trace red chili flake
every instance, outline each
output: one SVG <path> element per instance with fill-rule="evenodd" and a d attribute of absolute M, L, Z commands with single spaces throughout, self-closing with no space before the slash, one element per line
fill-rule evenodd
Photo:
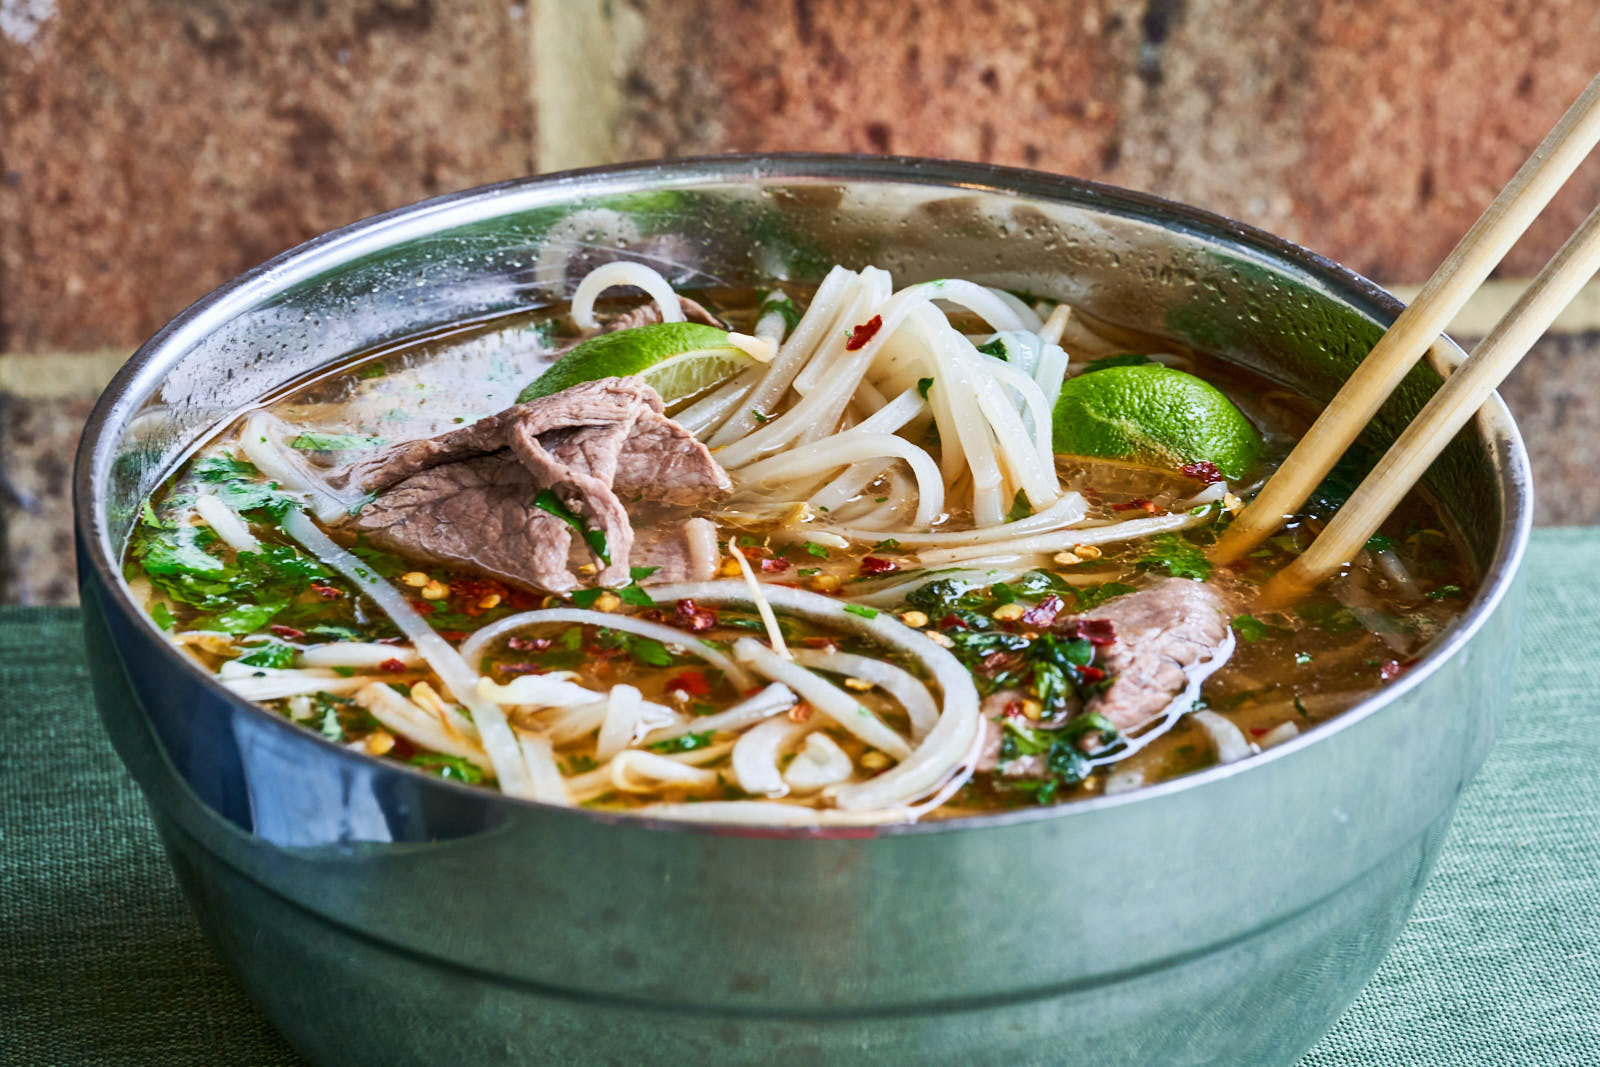
<path fill-rule="evenodd" d="M 1057 595 L 1051 594 L 1023 613 L 1019 620 L 1031 626 L 1047 627 L 1052 623 L 1063 607 L 1063 603 Z"/>
<path fill-rule="evenodd" d="M 1385 681 L 1392 681 L 1398 678 L 1417 662 L 1414 658 L 1406 661 L 1399 661 L 1391 660 L 1384 663 L 1380 669 L 1380 677 Z"/>
<path fill-rule="evenodd" d="M 772 556 L 773 554 L 772 550 L 762 545 L 741 545 L 739 546 L 741 552 L 747 559 L 758 560 Z"/>
<path fill-rule="evenodd" d="M 1023 716 L 1023 705 L 1021 700 L 1017 699 L 1012 699 L 1007 702 L 1004 707 L 1003 714 L 1008 717 L 1019 717 Z"/>
<path fill-rule="evenodd" d="M 870 320 L 854 327 L 850 337 L 845 346 L 847 351 L 855 351 L 864 347 L 881 328 L 883 324 L 881 315 L 874 315 Z"/>
<path fill-rule="evenodd" d="M 1212 484 L 1224 480 L 1223 475 L 1214 463 L 1207 461 L 1198 461 L 1179 466 L 1179 473 L 1207 484 Z"/>
<path fill-rule="evenodd" d="M 384 661 L 379 664 L 379 669 L 386 672 L 395 673 L 402 673 L 407 669 L 406 664 L 397 658 L 391 658 Z"/>
<path fill-rule="evenodd" d="M 544 596 L 520 589 L 512 589 L 509 593 L 509 604 L 517 612 L 535 609 L 542 603 Z"/>
<path fill-rule="evenodd" d="M 1116 642 L 1114 623 L 1108 619 L 1087 618 L 1073 620 L 1066 628 L 1066 633 L 1074 638 L 1087 640 L 1096 645 L 1107 645 Z"/>
<path fill-rule="evenodd" d="M 313 582 L 309 588 L 322 598 L 328 600 L 337 599 L 343 597 L 345 593 L 337 588 L 319 583 Z"/>
<path fill-rule="evenodd" d="M 1077 669 L 1081 679 L 1087 682 L 1093 683 L 1103 680 L 1106 676 L 1106 672 L 1102 669 L 1091 666 L 1084 666 Z"/>
<path fill-rule="evenodd" d="M 770 573 L 780 573 L 788 570 L 792 564 L 788 559 L 777 557 L 773 558 L 762 558 L 757 561 L 758 569 L 763 572 Z"/>
<path fill-rule="evenodd" d="M 1004 651 L 997 651 L 987 655 L 981 660 L 980 667 L 981 671 L 988 675 L 993 675 L 1020 664 L 1022 658 L 1016 653 Z"/>
<path fill-rule="evenodd" d="M 515 676 L 544 673 L 544 669 L 535 664 L 527 662 L 520 662 L 516 663 L 497 663 L 493 665 L 493 670 L 498 674 Z"/>
<path fill-rule="evenodd" d="M 1147 499 L 1139 498 L 1129 501 L 1111 505 L 1111 510 L 1119 512 L 1137 510 L 1142 510 L 1153 515 L 1157 510 L 1156 504 Z"/>
<path fill-rule="evenodd" d="M 941 630 L 955 628 L 959 628 L 964 629 L 968 628 L 967 624 L 956 615 L 952 613 L 947 615 L 938 621 L 937 625 Z"/>
<path fill-rule="evenodd" d="M 800 638 L 800 643 L 805 647 L 817 649 L 826 649 L 830 651 L 837 650 L 833 639 L 825 636 L 813 635 Z"/>
<path fill-rule="evenodd" d="M 540 652 L 547 650 L 552 645 L 552 638 L 525 638 L 514 636 L 508 640 L 508 647 L 514 650 Z"/>
<path fill-rule="evenodd" d="M 687 670 L 667 680 L 666 690 L 679 690 L 693 696 L 703 696 L 709 694 L 712 687 L 710 682 L 702 672 L 695 670 Z"/>
<path fill-rule="evenodd" d="M 860 561 L 859 569 L 862 574 L 876 575 L 896 571 L 898 564 L 893 560 L 877 557 L 867 556 Z"/>
<path fill-rule="evenodd" d="M 1247 730 L 1254 737 L 1258 737 L 1262 736 L 1268 732 L 1270 728 L 1266 727 L 1252 727 Z"/>
<path fill-rule="evenodd" d="M 464 631 L 452 630 L 440 630 L 439 635 L 449 641 L 460 641 L 466 639 L 468 633 Z"/>
<path fill-rule="evenodd" d="M 303 638 L 305 635 L 304 631 L 285 625 L 279 624 L 274 624 L 269 627 L 272 633 L 283 639 L 291 641 Z"/>
<path fill-rule="evenodd" d="M 695 633 L 700 633 L 711 629 L 717 625 L 718 617 L 715 612 L 697 607 L 692 599 L 685 598 L 678 601 L 676 607 L 676 618 L 681 625 Z"/>
<path fill-rule="evenodd" d="M 420 615 L 427 616 L 433 614 L 436 609 L 435 605 L 429 601 L 421 600 L 412 600 L 408 602 Z"/>

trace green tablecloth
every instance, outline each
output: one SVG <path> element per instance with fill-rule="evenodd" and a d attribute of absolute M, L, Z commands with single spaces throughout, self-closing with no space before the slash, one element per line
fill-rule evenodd
<path fill-rule="evenodd" d="M 1400 941 L 1361 997 L 1301 1066 L 1445 1064 L 1600 1064 L 1600 529 L 1541 531 L 1528 561 L 1531 590 L 1518 692 L 1503 735 L 1462 804 L 1439 865 Z M 271 1064 L 300 1062 L 251 1005 L 202 940 L 180 897 L 136 790 L 112 752 L 91 709 L 75 611 L 60 609 L 0 609 L 0 1061 L 9 1064 Z"/>

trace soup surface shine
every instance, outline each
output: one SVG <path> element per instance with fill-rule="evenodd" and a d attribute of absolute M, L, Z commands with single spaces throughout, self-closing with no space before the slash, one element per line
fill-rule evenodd
<path fill-rule="evenodd" d="M 334 743 L 449 779 L 543 801 L 715 821 L 819 825 L 949 817 L 1120 792 L 1254 754 L 1308 732 L 1401 676 L 1464 608 L 1477 580 L 1440 509 L 1414 493 L 1343 573 L 1289 609 L 1263 609 L 1258 588 L 1298 554 L 1364 471 L 1353 454 L 1274 538 L 1233 567 L 1213 566 L 1206 550 L 1315 414 L 1306 400 L 1202 353 L 1108 341 L 1092 322 L 1059 306 L 952 280 L 894 290 L 884 271 L 836 269 L 819 288 L 702 292 L 680 306 L 662 279 L 635 263 L 597 269 L 568 306 L 467 326 L 364 354 L 240 413 L 152 496 L 126 550 L 126 577 L 156 625 L 234 691 Z M 1260 435 L 1260 448 L 1228 479 L 1222 462 L 1056 454 L 1062 381 L 1144 365 L 1171 368 L 1215 386 Z M 555 362 L 581 384 L 540 397 L 531 386 Z M 1159 439 L 1165 428 L 1136 424 L 1131 435 Z"/>

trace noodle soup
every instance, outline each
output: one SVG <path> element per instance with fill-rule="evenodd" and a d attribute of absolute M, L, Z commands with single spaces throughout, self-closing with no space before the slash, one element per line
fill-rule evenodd
<path fill-rule="evenodd" d="M 1258 586 L 1295 556 L 1360 473 L 1355 455 L 1268 544 L 1232 568 L 1214 567 L 1205 550 L 1314 414 L 1300 399 L 1199 353 L 1111 344 L 1068 308 L 952 279 L 895 289 L 886 271 L 837 268 L 816 288 L 677 294 L 647 268 L 617 262 L 591 273 L 568 306 L 368 352 L 239 416 L 153 496 L 127 550 L 127 575 L 156 623 L 232 690 L 341 745 L 443 777 L 549 803 L 635 810 L 668 818 L 805 825 L 937 818 L 1123 791 L 1254 753 L 1300 735 L 1399 677 L 1464 606 L 1476 580 L 1438 508 L 1414 494 L 1339 577 L 1290 610 L 1263 611 Z M 1056 450 L 1080 428 L 1064 399 L 1094 374 L 1171 382 L 1205 399 L 1200 421 L 1239 419 L 1253 443 L 1189 462 Z M 648 295 L 596 302 L 617 284 Z M 1127 432 L 1154 441 L 1162 429 L 1147 422 Z"/>

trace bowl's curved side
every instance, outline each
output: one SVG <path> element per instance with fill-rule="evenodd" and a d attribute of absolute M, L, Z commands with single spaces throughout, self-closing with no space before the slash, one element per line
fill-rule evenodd
<path fill-rule="evenodd" d="M 153 702 L 103 604 L 86 602 L 97 697 L 118 748 L 148 796 L 187 893 L 217 947 L 273 1021 L 316 1061 L 389 1063 L 465 1054 L 475 1063 L 599 1060 L 742 1062 L 764 1049 L 778 1062 L 828 1061 L 866 1048 L 885 1062 L 1288 1062 L 1328 1027 L 1381 960 L 1419 895 L 1458 797 L 1506 701 L 1520 602 L 1509 596 L 1461 652 L 1464 670 L 1436 673 L 1385 714 L 1255 771 L 1079 820 L 1044 820 L 958 833 L 841 840 L 684 836 L 624 825 L 605 828 L 534 809 L 457 811 L 456 829 L 480 829 L 436 844 L 282 846 L 242 831 L 188 787 L 156 737 L 162 720 L 200 711 L 208 693 L 166 691 Z M 418 803 L 297 752 L 243 745 L 240 778 L 275 783 L 272 796 L 253 795 L 258 813 L 300 810 L 370 836 L 374 817 L 398 821 Z"/>
<path fill-rule="evenodd" d="M 1073 299 L 1115 323 L 1161 310 L 1165 330 L 1325 398 L 1395 311 L 1381 291 L 1314 256 L 1209 215 L 1082 183 L 963 165 L 806 159 L 662 164 L 502 187 L 433 202 L 323 238 L 203 300 L 145 347 L 114 384 L 85 433 L 76 482 L 80 576 L 98 703 L 114 741 L 148 795 L 192 901 L 245 982 L 302 1049 L 347 1061 L 356 1050 L 448 1054 L 480 1039 L 484 1061 L 522 1062 L 560 1050 L 737 1060 L 770 1046 L 799 1061 L 846 1049 L 969 1061 L 1086 1058 L 1135 1062 L 1284 1057 L 1307 1046 L 1368 977 L 1416 899 L 1459 791 L 1482 760 L 1506 695 L 1517 632 L 1516 570 L 1530 523 L 1525 454 L 1497 401 L 1429 475 L 1464 525 L 1488 577 L 1468 615 L 1409 676 L 1379 699 L 1261 758 L 1122 797 L 953 825 L 811 836 L 668 828 L 518 802 L 359 757 L 234 698 L 173 651 L 131 604 L 117 574 L 116 550 L 140 496 L 222 414 L 334 357 L 401 332 L 562 292 L 569 279 L 538 251 L 578 204 L 652 221 L 702 273 L 725 281 L 779 268 L 804 277 L 816 260 L 877 258 L 914 277 L 939 277 L 1001 240 L 999 262 L 963 273 Z M 1438 381 L 1420 369 L 1376 430 L 1381 441 Z M 416 299 L 396 302 L 372 282 L 416 269 Z M 757 203 L 783 205 L 778 230 Z M 740 224 L 708 232 L 717 211 Z M 657 185 L 672 198 L 637 201 Z"/>

